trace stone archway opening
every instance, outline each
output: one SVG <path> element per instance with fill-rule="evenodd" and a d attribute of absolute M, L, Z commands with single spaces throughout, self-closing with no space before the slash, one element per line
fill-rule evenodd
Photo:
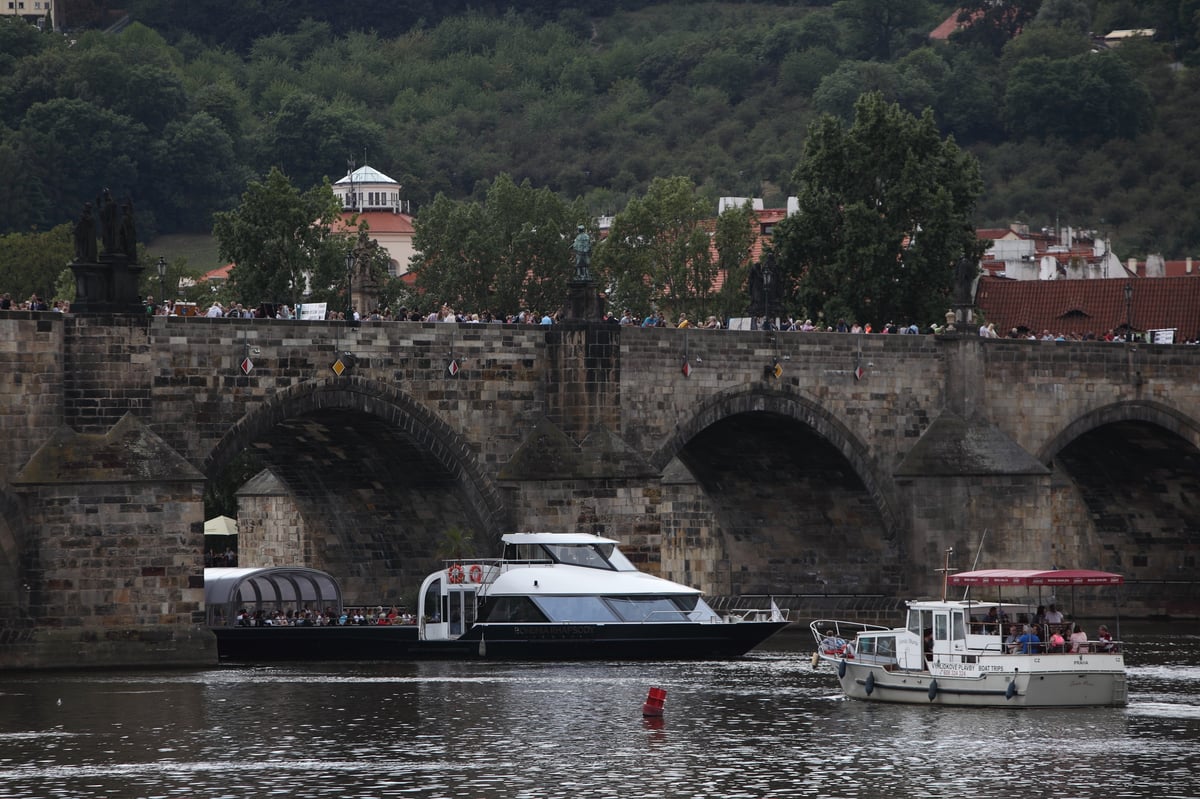
<path fill-rule="evenodd" d="M 1060 517 L 1059 531 L 1080 530 L 1081 541 L 1064 542 L 1095 560 L 1091 563 L 1067 564 L 1098 567 L 1124 574 L 1133 599 L 1141 597 L 1164 615 L 1195 614 L 1200 610 L 1200 594 L 1191 578 L 1200 559 L 1200 449 L 1189 440 L 1151 421 L 1119 420 L 1093 427 L 1067 443 L 1054 457 L 1055 470 L 1064 475 L 1079 501 L 1063 505 L 1079 507 L 1075 518 Z"/>
<path fill-rule="evenodd" d="M 702 429 L 683 445 L 664 477 L 664 571 L 717 595 L 896 595 L 900 585 L 898 547 L 871 492 L 848 459 L 833 444 L 810 427 L 784 413 L 754 410 L 725 417 Z M 675 549 L 690 555 L 671 558 Z"/>
<path fill-rule="evenodd" d="M 317 407 L 289 415 L 258 431 L 229 464 L 242 469 L 252 463 L 254 476 L 238 488 L 239 566 L 306 566 L 330 572 L 339 580 L 347 605 L 397 604 L 413 607 L 421 579 L 438 565 L 446 534 L 452 528 L 472 532 L 480 554 L 492 554 L 490 544 L 479 532 L 486 528 L 464 492 L 461 477 L 418 438 L 393 421 L 365 411 L 339 407 Z"/>

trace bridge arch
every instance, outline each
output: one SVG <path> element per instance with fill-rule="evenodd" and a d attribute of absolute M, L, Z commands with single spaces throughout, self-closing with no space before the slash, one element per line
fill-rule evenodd
<path fill-rule="evenodd" d="M 285 420 L 322 410 L 336 409 L 358 411 L 378 418 L 426 449 L 439 464 L 455 477 L 474 510 L 482 529 L 487 533 L 499 533 L 502 505 L 499 492 L 488 478 L 479 470 L 467 441 L 427 408 L 396 387 L 356 376 L 317 380 L 289 387 L 273 395 L 232 425 L 205 460 L 203 472 L 210 477 L 230 462 L 234 456 Z"/>
<path fill-rule="evenodd" d="M 690 410 L 649 460 L 664 476 L 663 560 L 669 574 L 715 594 L 792 596 L 809 595 L 879 595 L 896 590 L 903 575 L 894 566 L 907 547 L 867 449 L 848 426 L 812 400 L 786 390 L 744 388 L 721 393 Z"/>
<path fill-rule="evenodd" d="M 1063 449 L 1082 436 L 1100 427 L 1121 422 L 1139 422 L 1154 425 L 1172 433 L 1200 449 L 1200 420 L 1195 419 L 1168 405 L 1153 401 L 1137 401 L 1117 402 L 1094 409 L 1070 421 L 1055 435 L 1043 444 L 1037 454 L 1038 460 L 1048 465 Z"/>
<path fill-rule="evenodd" d="M 239 515 L 243 524 L 239 546 L 242 565 L 309 566 L 330 571 L 339 577 L 349 604 L 411 604 L 421 579 L 434 565 L 450 529 L 469 530 L 480 553 L 490 553 L 506 518 L 499 492 L 481 471 L 465 438 L 406 392 L 376 380 L 353 376 L 312 381 L 282 390 L 255 407 L 230 427 L 205 460 L 204 472 L 214 480 L 244 452 L 252 452 L 251 469 L 265 468 L 238 491 Z M 252 475 L 239 475 L 235 484 Z"/>
<path fill-rule="evenodd" d="M 851 466 L 878 507 L 889 536 L 894 536 L 899 528 L 893 502 L 882 487 L 887 484 L 869 457 L 869 447 L 827 408 L 801 395 L 780 390 L 747 388 L 718 393 L 698 404 L 692 414 L 676 423 L 675 432 L 650 456 L 651 465 L 660 472 L 702 431 L 725 419 L 746 413 L 766 413 L 789 418 L 812 430 L 836 449 Z"/>
<path fill-rule="evenodd" d="M 1200 494 L 1200 422 L 1177 409 L 1159 401 L 1132 401 L 1108 404 L 1073 419 L 1039 450 L 1039 459 L 1053 467 L 1051 502 L 1056 502 L 1056 527 L 1072 536 L 1081 555 L 1094 557 L 1098 566 L 1123 573 L 1130 583 L 1130 595 L 1172 615 L 1194 606 L 1196 591 L 1194 581 L 1186 580 L 1192 599 L 1183 599 L 1184 590 L 1175 591 L 1171 600 L 1163 599 L 1162 585 L 1179 582 L 1180 574 L 1192 574 L 1200 561 L 1200 506 L 1193 499 Z"/>

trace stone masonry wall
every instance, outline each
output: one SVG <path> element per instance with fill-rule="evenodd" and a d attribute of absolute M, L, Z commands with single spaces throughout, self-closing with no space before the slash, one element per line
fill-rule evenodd
<path fill-rule="evenodd" d="M 215 660 L 215 639 L 197 626 L 203 617 L 203 577 L 198 568 L 203 546 L 203 523 L 191 521 L 192 510 L 201 497 L 201 484 L 50 485 L 34 492 L 29 504 L 36 509 L 29 520 L 33 540 L 26 549 L 24 576 L 30 586 L 29 615 L 35 626 L 35 637 L 25 645 L 4 650 L 0 663 L 7 667 L 192 664 Z"/>
<path fill-rule="evenodd" d="M 63 424 L 63 324 L 61 315 L 49 313 L 0 312 L 0 398 L 0 438 L 5 444 L 0 450 L 0 640 L 14 640 L 28 635 L 28 623 L 22 619 L 28 599 L 21 570 L 21 558 L 29 546 L 30 527 L 25 499 L 11 490 L 11 480 L 33 454 Z"/>

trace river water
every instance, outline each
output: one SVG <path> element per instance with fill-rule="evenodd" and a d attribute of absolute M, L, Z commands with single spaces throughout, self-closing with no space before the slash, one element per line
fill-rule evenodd
<path fill-rule="evenodd" d="M 841 699 L 829 667 L 814 672 L 804 636 L 788 632 L 760 652 L 729 662 L 558 664 L 504 663 L 371 663 L 217 668 L 195 671 L 62 672 L 0 675 L 0 796 L 4 799 L 322 797 L 353 799 L 392 797 L 616 798 L 763 799 L 770 797 L 1200 797 L 1200 627 L 1190 624 L 1172 632 L 1126 630 L 1130 702 L 1126 708 L 1050 710 L 978 710 L 862 703 Z M 653 723 L 640 711 L 651 685 L 667 690 L 665 717 Z"/>

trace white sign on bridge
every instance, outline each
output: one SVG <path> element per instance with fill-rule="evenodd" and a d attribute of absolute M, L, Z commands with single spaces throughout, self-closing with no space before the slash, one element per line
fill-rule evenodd
<path fill-rule="evenodd" d="M 298 305 L 298 318 L 302 320 L 322 320 L 326 319 L 327 311 L 327 303 L 306 303 Z"/>

